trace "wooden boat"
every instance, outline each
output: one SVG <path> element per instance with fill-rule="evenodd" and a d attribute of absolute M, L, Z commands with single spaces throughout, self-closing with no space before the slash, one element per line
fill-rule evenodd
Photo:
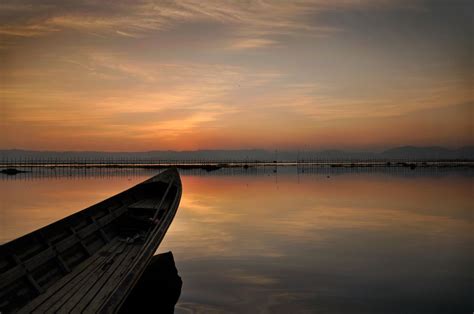
<path fill-rule="evenodd" d="M 3 245 L 0 249 L 0 313 L 42 313 L 46 312 L 71 313 L 93 313 L 97 312 L 110 313 L 117 312 L 125 299 L 144 271 L 165 234 L 175 215 L 180 201 L 182 190 L 180 178 L 176 169 L 170 169 L 121 193 L 45 227 Z"/>

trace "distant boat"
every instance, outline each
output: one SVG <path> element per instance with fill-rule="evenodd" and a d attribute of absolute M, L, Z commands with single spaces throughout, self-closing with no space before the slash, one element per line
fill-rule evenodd
<path fill-rule="evenodd" d="M 144 271 L 163 238 L 175 215 L 181 198 L 182 188 L 178 170 L 170 169 L 121 193 L 72 215 L 1 246 L 0 251 L 0 313 L 10 313 L 51 312 L 92 313 L 99 312 L 116 313 Z"/>

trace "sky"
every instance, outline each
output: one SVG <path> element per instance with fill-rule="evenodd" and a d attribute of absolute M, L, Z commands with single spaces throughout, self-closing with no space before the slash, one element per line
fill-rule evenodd
<path fill-rule="evenodd" d="M 0 4 L 0 149 L 133 151 L 261 148 L 268 149 L 326 149 L 377 150 L 404 145 L 460 147 L 473 144 L 473 20 L 474 4 L 470 1 L 385 0 L 213 1 L 172 0 L 166 1 L 133 1 L 3 0 Z"/>

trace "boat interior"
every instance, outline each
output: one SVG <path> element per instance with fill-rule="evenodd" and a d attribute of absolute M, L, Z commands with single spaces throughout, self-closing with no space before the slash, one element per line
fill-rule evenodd
<path fill-rule="evenodd" d="M 127 273 L 139 257 L 143 247 L 160 225 L 176 198 L 178 186 L 167 182 L 149 180 L 117 195 L 45 227 L 1 246 L 0 251 L 0 311 L 4 313 L 17 312 L 85 312 L 97 310 L 112 293 L 117 284 Z"/>

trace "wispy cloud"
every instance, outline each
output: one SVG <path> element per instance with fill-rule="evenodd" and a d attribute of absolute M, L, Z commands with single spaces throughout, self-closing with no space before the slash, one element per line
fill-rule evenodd
<path fill-rule="evenodd" d="M 126 129 L 126 137 L 138 140 L 153 139 L 157 141 L 170 140 L 176 137 L 195 132 L 205 127 L 210 127 L 224 115 L 232 115 L 241 110 L 227 100 L 239 87 L 239 82 L 245 82 L 246 88 L 257 87 L 279 77 L 275 72 L 255 73 L 242 67 L 219 64 L 187 63 L 164 63 L 131 59 L 125 54 L 116 54 L 93 52 L 73 54 L 62 60 L 63 64 L 61 68 L 30 69 L 12 73 L 17 80 L 27 79 L 28 83 L 17 84 L 10 82 L 4 86 L 3 96 L 8 114 L 5 118 L 9 125 L 23 124 L 42 129 L 58 130 L 76 126 L 82 129 L 85 124 L 90 125 L 88 133 L 94 131 L 97 137 L 108 136 L 116 136 Z M 49 81 L 55 77 L 64 77 L 62 81 L 45 89 L 43 83 L 45 78 Z M 75 88 L 85 84 L 90 86 L 84 90 Z"/>
<path fill-rule="evenodd" d="M 278 42 L 273 40 L 268 39 L 258 38 L 249 38 L 247 39 L 238 39 L 230 45 L 230 48 L 239 50 L 242 49 L 256 49 L 271 46 L 275 46 Z"/>
<path fill-rule="evenodd" d="M 123 36 L 127 37 L 138 38 L 142 38 L 143 36 L 139 34 L 136 34 L 123 31 L 117 30 L 116 33 Z"/>
<path fill-rule="evenodd" d="M 265 46 L 270 44 L 273 40 L 263 37 L 278 34 L 309 34 L 315 36 L 327 35 L 339 29 L 330 26 L 313 24 L 305 18 L 308 14 L 337 9 L 360 7 L 393 3 L 393 1 L 355 1 L 337 0 L 333 1 L 311 0 L 289 1 L 197 1 L 193 0 L 155 1 L 146 0 L 134 2 L 122 1 L 115 2 L 111 5 L 102 1 L 79 1 L 73 2 L 53 1 L 45 5 L 39 5 L 35 2 L 27 1 L 20 3 L 8 0 L 0 6 L 0 16 L 6 17 L 0 24 L 0 34 L 7 36 L 16 36 L 23 37 L 45 35 L 49 33 L 71 29 L 84 32 L 112 34 L 135 38 L 145 36 L 150 32 L 168 28 L 172 25 L 185 21 L 212 21 L 229 25 L 235 27 L 239 35 L 248 37 L 234 45 L 238 48 L 252 48 Z"/>

